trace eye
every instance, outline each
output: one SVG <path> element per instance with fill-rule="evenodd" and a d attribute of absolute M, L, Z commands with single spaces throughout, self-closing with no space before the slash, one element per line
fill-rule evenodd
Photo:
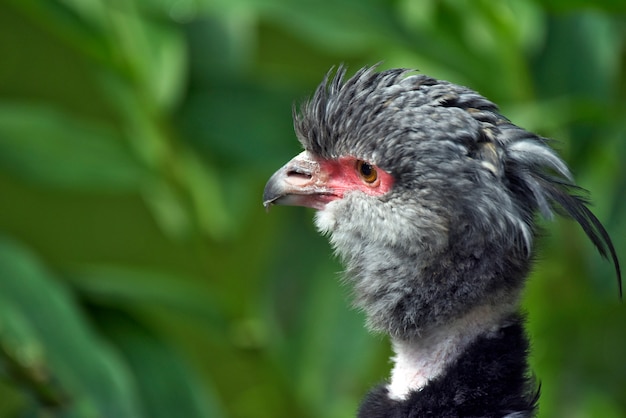
<path fill-rule="evenodd" d="M 362 160 L 358 160 L 357 163 L 356 168 L 361 178 L 367 183 L 374 183 L 378 177 L 377 169 L 370 164 Z"/>

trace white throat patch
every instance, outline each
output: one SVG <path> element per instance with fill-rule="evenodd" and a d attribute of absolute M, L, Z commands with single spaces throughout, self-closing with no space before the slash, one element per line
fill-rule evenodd
<path fill-rule="evenodd" d="M 501 318 L 510 311 L 510 306 L 504 307 L 481 306 L 475 309 L 465 316 L 444 327 L 422 337 L 410 340 L 393 339 L 392 343 L 395 354 L 393 358 L 394 364 L 388 389 L 390 398 L 396 400 L 405 400 L 411 391 L 419 391 L 431 380 L 439 376 L 451 362 L 455 360 L 478 336 L 496 331 L 502 326 Z"/>

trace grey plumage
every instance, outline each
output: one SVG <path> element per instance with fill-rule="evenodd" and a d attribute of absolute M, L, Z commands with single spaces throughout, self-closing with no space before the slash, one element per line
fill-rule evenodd
<path fill-rule="evenodd" d="M 357 305 L 366 310 L 371 328 L 395 335 L 409 336 L 437 326 L 465 313 L 480 303 L 515 304 L 530 266 L 535 210 L 550 219 L 554 205 L 562 205 L 567 212 L 582 212 L 579 222 L 588 224 L 585 229 L 603 252 L 607 248 L 616 262 L 615 253 L 595 218 L 583 205 L 584 201 L 569 194 L 570 189 L 576 190 L 567 166 L 548 146 L 547 140 L 518 127 L 499 114 L 495 105 L 469 89 L 404 70 L 392 70 L 379 73 L 368 67 L 344 83 L 344 69 L 339 70 L 332 81 L 321 84 L 310 101 L 303 105 L 300 113 L 294 112 L 296 134 L 304 148 L 323 158 L 331 159 L 348 154 L 369 161 L 390 172 L 397 180 L 393 192 L 379 199 L 355 195 L 346 197 L 320 225 L 347 267 L 347 276 L 354 285 Z"/>
<path fill-rule="evenodd" d="M 364 68 L 345 81 L 345 69 L 340 68 L 331 80 L 330 72 L 310 100 L 294 111 L 294 127 L 299 140 L 313 160 L 336 160 L 346 155 L 366 161 L 390 174 L 394 180 L 392 190 L 380 196 L 354 191 L 328 203 L 316 215 L 316 226 L 329 236 L 330 242 L 346 267 L 346 278 L 353 286 L 356 305 L 365 311 L 370 329 L 387 333 L 397 340 L 412 341 L 431 334 L 479 309 L 488 308 L 499 319 L 516 312 L 521 291 L 531 266 L 536 212 L 550 219 L 554 210 L 571 215 L 583 228 L 602 255 L 611 257 L 615 265 L 621 292 L 619 264 L 608 234 L 588 208 L 566 165 L 549 146 L 548 140 L 520 128 L 501 115 L 494 104 L 470 89 L 401 69 L 376 72 L 374 68 Z M 274 176 L 265 190 L 264 201 L 267 206 L 282 197 Z M 311 176 L 286 168 L 283 175 Z"/>

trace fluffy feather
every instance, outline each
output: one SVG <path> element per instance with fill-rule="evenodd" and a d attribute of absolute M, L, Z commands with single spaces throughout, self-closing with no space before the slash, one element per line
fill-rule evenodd
<path fill-rule="evenodd" d="M 356 194 L 331 203 L 316 216 L 316 223 L 321 231 L 329 234 L 331 243 L 347 267 L 348 278 L 354 285 L 357 305 L 366 311 L 371 328 L 397 336 L 413 336 L 461 316 L 479 304 L 515 301 L 518 297 L 532 260 L 535 212 L 549 219 L 555 209 L 570 215 L 578 222 L 602 254 L 611 256 L 620 277 L 616 253 L 604 228 L 587 207 L 566 165 L 548 145 L 548 140 L 520 128 L 498 113 L 497 106 L 470 89 L 400 69 L 378 72 L 366 67 L 345 82 L 345 70 L 341 67 L 331 80 L 328 74 L 311 99 L 294 112 L 295 133 L 305 149 L 326 160 L 351 155 L 377 165 L 391 174 L 397 181 L 391 193 L 380 198 L 371 198 Z"/>

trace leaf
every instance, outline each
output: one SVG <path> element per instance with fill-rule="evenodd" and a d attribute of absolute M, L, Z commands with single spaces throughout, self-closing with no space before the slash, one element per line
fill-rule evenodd
<path fill-rule="evenodd" d="M 138 163 L 132 158 L 124 147 L 121 138 L 112 130 L 105 126 L 80 120 L 55 108 L 41 105 L 5 102 L 0 102 L 0 167 L 28 180 L 48 186 L 70 189 L 92 191 L 128 191 L 137 189 L 146 177 L 146 173 Z"/>
<path fill-rule="evenodd" d="M 169 24 L 164 20 L 160 22 L 150 19 L 146 19 L 132 2 L 119 3 L 116 8 L 108 8 L 108 16 L 110 24 L 109 30 L 113 33 L 114 39 L 123 58 L 123 62 L 130 74 L 130 78 L 138 89 L 139 96 L 145 100 L 145 104 L 161 110 L 171 110 L 178 100 L 183 92 L 186 69 L 186 51 L 184 39 L 180 33 L 174 30 L 174 26 Z"/>
<path fill-rule="evenodd" d="M 75 269 L 67 278 L 78 291 L 89 301 L 111 308 L 131 308 L 145 306 L 159 306 L 208 320 L 209 324 L 218 327 L 227 321 L 219 315 L 224 308 L 207 282 L 197 280 L 179 273 L 171 274 L 144 268 L 137 268 L 109 265 L 86 265 Z"/>
<path fill-rule="evenodd" d="M 183 359 L 178 353 L 158 337 L 142 326 L 125 315 L 108 312 L 102 325 L 112 340 L 117 342 L 137 377 L 138 387 L 146 407 L 146 415 L 152 418 L 167 418 L 179 416 L 189 418 L 203 417 L 218 418 L 224 416 L 218 404 L 217 399 L 211 388 L 203 384 L 196 373 Z"/>
<path fill-rule="evenodd" d="M 258 165 L 270 161 L 278 165 L 282 159 L 276 156 L 277 150 L 282 153 L 284 159 L 299 149 L 294 138 L 291 117 L 291 106 L 295 92 L 270 91 L 258 84 L 245 81 L 235 82 L 228 80 L 212 86 L 206 93 L 190 96 L 179 114 L 179 122 L 182 130 L 186 135 L 188 141 L 205 153 L 213 157 L 225 166 L 235 164 Z M 285 138 L 292 138 L 292 143 L 286 143 Z"/>
<path fill-rule="evenodd" d="M 180 191 L 167 182 L 159 180 L 151 183 L 142 190 L 142 196 L 152 215 L 162 231 L 169 237 L 177 240 L 181 240 L 189 237 L 193 231 L 193 223 Z"/>
<path fill-rule="evenodd" d="M 607 12 L 622 13 L 626 11 L 626 4 L 621 0 L 603 0 L 599 1 L 579 0 L 543 0 L 539 2 L 544 9 L 562 12 L 566 12 L 586 10 L 593 9 Z"/>
<path fill-rule="evenodd" d="M 25 390 L 35 398 L 39 404 L 52 408 L 61 407 L 68 402 L 67 397 L 53 380 L 44 354 L 45 350 L 37 336 L 37 332 L 16 304 L 4 295 L 0 293 L 0 362 L 4 367 L 2 368 L 9 378 L 15 380 L 21 389 Z"/>
<path fill-rule="evenodd" d="M 183 37 L 167 19 L 148 19 L 143 16 L 137 1 L 117 2 L 113 7 L 108 0 L 62 0 L 56 1 L 42 0 L 12 1 L 15 5 L 31 15 L 41 19 L 50 30 L 64 38 L 67 43 L 76 47 L 85 55 L 96 58 L 100 63 L 117 73 L 130 79 L 133 83 L 137 93 L 145 99 L 147 104 L 166 111 L 172 109 L 183 93 L 186 70 L 186 49 Z"/>
<path fill-rule="evenodd" d="M 27 384 L 31 389 L 47 396 L 39 396 L 40 402 L 47 400 L 63 409 L 69 417 L 142 417 L 132 377 L 124 363 L 111 348 L 94 333 L 67 291 L 29 251 L 6 238 L 0 238 L 0 293 L 3 299 L 10 301 L 0 312 L 0 323 L 2 327 L 2 346 L 6 353 L 4 362 L 10 359 L 25 371 L 32 371 Z"/>
<path fill-rule="evenodd" d="M 211 237 L 217 240 L 223 238 L 233 231 L 235 225 L 233 217 L 227 210 L 223 198 L 222 188 L 215 170 L 211 170 L 209 166 L 205 164 L 194 154 L 190 152 L 185 152 L 180 154 L 180 161 L 178 165 L 179 171 L 180 182 L 185 185 L 193 206 L 199 229 Z"/>
<path fill-rule="evenodd" d="M 381 349 L 381 341 L 364 330 L 364 316 L 348 308 L 348 301 L 331 269 L 326 266 L 318 271 L 307 292 L 307 300 L 301 302 L 302 308 L 301 326 L 306 332 L 295 354 L 296 361 L 294 365 L 297 375 L 296 393 L 308 408 L 316 412 L 316 416 L 339 417 L 353 414 L 357 406 L 346 401 L 346 396 L 352 390 L 356 390 L 368 376 L 367 365 L 371 364 L 376 355 L 383 359 L 384 354 Z"/>
<path fill-rule="evenodd" d="M 114 61 L 116 56 L 115 45 L 110 38 L 110 31 L 107 31 L 106 25 L 107 19 L 105 2 L 97 0 L 86 1 L 76 0 L 60 0 L 55 1 L 41 0 L 7 0 L 13 7 L 18 8 L 32 19 L 37 21 L 46 30 L 59 37 L 85 54 L 102 62 L 109 62 Z"/>

